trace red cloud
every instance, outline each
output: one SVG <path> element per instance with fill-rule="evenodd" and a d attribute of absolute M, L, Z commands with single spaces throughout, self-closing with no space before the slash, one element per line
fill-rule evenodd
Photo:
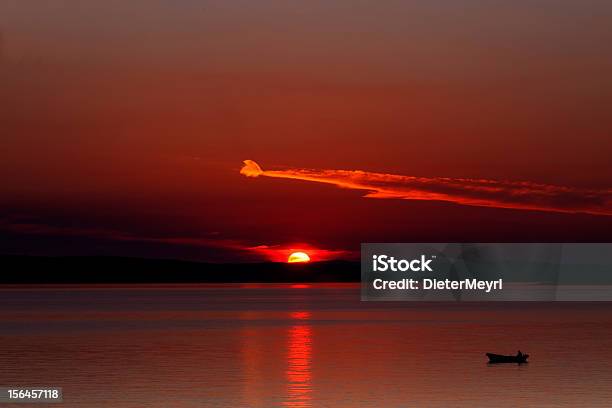
<path fill-rule="evenodd" d="M 335 185 L 342 188 L 354 189 L 367 191 L 365 198 L 387 198 L 411 200 L 430 200 L 445 201 L 463 205 L 526 210 L 572 213 L 585 213 L 599 215 L 612 215 L 612 189 L 594 190 L 543 184 L 525 181 L 502 181 L 483 179 L 420 177 L 368 172 L 357 170 L 337 170 L 291 169 L 276 171 L 264 171 L 256 162 L 246 159 L 240 173 L 248 177 L 256 177 L 260 176 L 302 180 Z"/>

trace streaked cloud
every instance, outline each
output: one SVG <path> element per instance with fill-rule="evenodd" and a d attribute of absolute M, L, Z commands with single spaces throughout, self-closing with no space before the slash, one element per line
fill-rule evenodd
<path fill-rule="evenodd" d="M 571 213 L 582 213 L 612 216 L 612 189 L 599 190 L 544 184 L 525 181 L 506 181 L 483 179 L 435 177 L 421 177 L 369 172 L 358 170 L 326 170 L 289 168 L 284 170 L 263 170 L 261 166 L 252 160 L 245 160 L 240 173 L 248 177 L 269 177 L 302 180 L 335 185 L 341 188 L 364 190 L 366 198 L 442 201 L 463 205 L 525 210 Z"/>

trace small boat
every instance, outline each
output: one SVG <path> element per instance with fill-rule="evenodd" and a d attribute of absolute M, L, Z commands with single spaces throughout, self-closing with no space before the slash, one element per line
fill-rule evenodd
<path fill-rule="evenodd" d="M 521 364 L 526 363 L 529 356 L 528 354 L 506 355 L 502 355 L 490 353 L 485 353 L 489 359 L 489 363 L 514 363 Z"/>

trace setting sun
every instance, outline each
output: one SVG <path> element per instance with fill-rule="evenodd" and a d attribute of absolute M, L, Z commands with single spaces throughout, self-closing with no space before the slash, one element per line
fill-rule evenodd
<path fill-rule="evenodd" d="M 290 263 L 296 263 L 309 262 L 310 258 L 306 253 L 302 252 L 293 252 L 288 258 L 287 262 Z"/>

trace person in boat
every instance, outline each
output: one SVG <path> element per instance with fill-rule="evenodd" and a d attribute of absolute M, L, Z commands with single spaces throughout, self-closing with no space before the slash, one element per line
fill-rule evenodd
<path fill-rule="evenodd" d="M 522 359 L 523 357 L 523 355 L 521 351 L 519 350 L 518 349 L 517 356 L 515 356 L 519 359 Z"/>

